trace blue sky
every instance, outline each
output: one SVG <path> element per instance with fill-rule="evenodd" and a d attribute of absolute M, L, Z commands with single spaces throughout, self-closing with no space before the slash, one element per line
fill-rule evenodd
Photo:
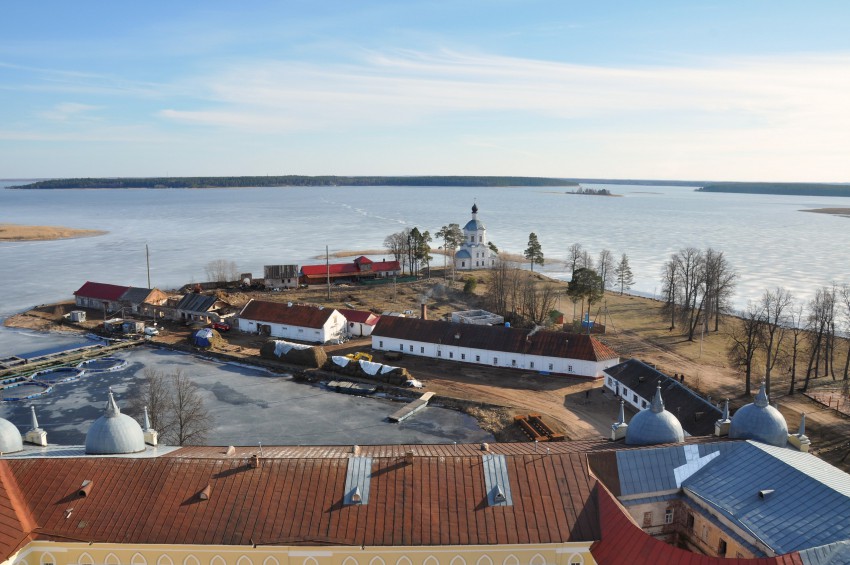
<path fill-rule="evenodd" d="M 0 7 L 0 177 L 322 174 L 361 175 L 468 174 L 620 178 L 850 182 L 850 3 L 844 1 L 602 2 L 492 0 L 312 2 L 9 2 Z"/>

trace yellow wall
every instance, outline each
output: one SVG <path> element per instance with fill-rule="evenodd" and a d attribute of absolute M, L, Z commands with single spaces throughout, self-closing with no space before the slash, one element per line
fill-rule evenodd
<path fill-rule="evenodd" d="M 590 542 L 537 545 L 395 547 L 343 547 L 264 546 L 255 548 L 248 546 L 209 546 L 102 544 L 36 541 L 30 543 L 17 554 L 1 565 L 253 565 L 596 565 L 590 553 Z"/>

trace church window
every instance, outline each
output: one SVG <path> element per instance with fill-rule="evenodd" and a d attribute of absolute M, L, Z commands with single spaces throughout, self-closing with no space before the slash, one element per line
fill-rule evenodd
<path fill-rule="evenodd" d="M 465 267 L 465 263 L 463 260 L 461 266 L 462 268 Z"/>
<path fill-rule="evenodd" d="M 694 515 L 689 513 L 687 517 L 687 527 L 692 530 L 693 530 L 695 521 L 694 516 Z"/>
<path fill-rule="evenodd" d="M 718 553 L 719 556 L 725 556 L 727 551 L 727 543 L 725 540 L 721 539 L 719 542 Z"/>
<path fill-rule="evenodd" d="M 665 518 L 664 523 L 667 524 L 672 524 L 673 522 L 673 514 L 674 512 L 672 508 L 667 508 L 665 514 Z"/>
<path fill-rule="evenodd" d="M 652 525 L 652 512 L 644 512 L 643 519 L 643 526 L 644 528 L 649 527 Z"/>

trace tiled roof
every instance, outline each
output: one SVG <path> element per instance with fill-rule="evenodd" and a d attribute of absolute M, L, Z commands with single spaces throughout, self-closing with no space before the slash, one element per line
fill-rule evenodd
<path fill-rule="evenodd" d="M 213 308 L 218 299 L 214 296 L 209 296 L 197 293 L 191 293 L 184 295 L 176 307 L 179 310 L 183 310 L 191 312 L 208 312 Z"/>
<path fill-rule="evenodd" d="M 322 328 L 336 309 L 330 308 L 322 308 L 297 304 L 250 300 L 239 315 L 241 319 L 270 323 L 275 323 L 308 328 Z"/>
<path fill-rule="evenodd" d="M 130 287 L 88 281 L 73 294 L 79 296 L 100 300 L 111 301 L 118 301 L 122 296 Z"/>
<path fill-rule="evenodd" d="M 598 515 L 592 493 L 595 481 L 588 473 L 581 453 L 506 455 L 506 468 L 511 482 L 512 506 L 488 507 L 481 454 L 454 456 L 418 456 L 407 464 L 403 456 L 373 458 L 368 505 L 342 505 L 348 458 L 263 458 L 258 469 L 249 469 L 246 458 L 221 455 L 213 458 L 180 457 L 180 453 L 153 459 L 105 458 L 60 458 L 18 459 L 5 462 L 16 479 L 38 525 L 38 538 L 133 544 L 331 544 L 380 546 L 419 545 L 539 544 L 599 539 Z M 84 479 L 93 483 L 86 498 L 76 495 Z M 210 500 L 199 501 L 198 493 L 210 484 Z M 65 516 L 67 508 L 74 508 L 70 519 Z"/>
<path fill-rule="evenodd" d="M 731 559 L 701 555 L 669 545 L 647 534 L 632 520 L 610 492 L 601 483 L 597 483 L 596 490 L 600 519 L 601 539 L 592 545 L 591 552 L 598 565 L 619 565 L 626 563 L 635 565 L 804 565 L 798 553 L 794 553 L 773 557 L 754 559 Z"/>
<path fill-rule="evenodd" d="M 364 323 L 370 325 L 375 325 L 380 317 L 368 311 L 364 311 L 349 309 L 339 309 L 338 311 L 350 322 Z"/>
<path fill-rule="evenodd" d="M 706 400 L 684 386 L 679 381 L 660 372 L 637 359 L 630 359 L 603 371 L 643 398 L 648 401 L 654 396 L 658 382 L 661 381 L 662 396 L 666 410 L 677 416 L 683 428 L 691 435 L 700 436 L 713 434 L 715 422 L 721 418 L 722 412 Z"/>
<path fill-rule="evenodd" d="M 618 357 L 615 352 L 591 336 L 550 331 L 538 331 L 529 336 L 530 331 L 502 326 L 491 326 L 456 323 L 389 316 L 382 316 L 371 335 L 375 336 L 488 350 L 557 357 L 597 362 Z"/>

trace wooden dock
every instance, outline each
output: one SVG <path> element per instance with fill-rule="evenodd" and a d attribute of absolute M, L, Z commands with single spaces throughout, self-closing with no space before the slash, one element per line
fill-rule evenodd
<path fill-rule="evenodd" d="M 0 379 L 28 376 L 37 371 L 55 367 L 66 366 L 87 360 L 105 356 L 118 350 L 141 345 L 143 340 L 128 340 L 106 345 L 90 345 L 45 355 L 29 359 L 22 363 L 15 363 L 10 366 L 0 369 Z"/>
<path fill-rule="evenodd" d="M 426 392 L 418 399 L 412 401 L 388 417 L 389 422 L 398 423 L 408 418 L 417 412 L 423 409 L 427 406 L 429 400 L 434 396 L 434 392 Z"/>
<path fill-rule="evenodd" d="M 377 389 L 377 385 L 364 384 L 347 381 L 338 381 L 334 380 L 327 383 L 327 388 L 331 390 L 345 394 L 362 395 L 370 395 L 375 393 Z"/>

